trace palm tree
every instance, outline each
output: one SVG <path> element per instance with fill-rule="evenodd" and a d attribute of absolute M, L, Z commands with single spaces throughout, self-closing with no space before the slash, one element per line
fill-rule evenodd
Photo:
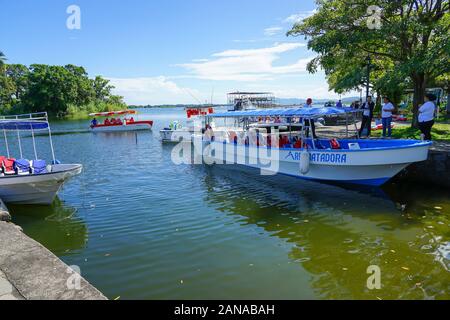
<path fill-rule="evenodd" d="M 0 51 L 0 66 L 3 66 L 6 60 L 6 56 L 4 55 L 2 51 Z"/>

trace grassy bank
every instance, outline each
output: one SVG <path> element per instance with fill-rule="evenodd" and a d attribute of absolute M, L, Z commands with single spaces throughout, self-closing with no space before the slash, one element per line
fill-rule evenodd
<path fill-rule="evenodd" d="M 127 109 L 126 105 L 121 103 L 115 104 L 103 102 L 94 102 L 84 106 L 78 106 L 70 105 L 67 109 L 67 113 L 62 117 L 58 117 L 60 118 L 72 120 L 89 119 L 89 114 L 103 112 L 118 111 Z"/>
<path fill-rule="evenodd" d="M 403 126 L 398 126 L 394 128 L 392 133 L 392 137 L 399 139 L 421 139 L 421 134 L 420 130 L 410 127 L 410 125 L 401 125 Z M 432 136 L 433 140 L 438 141 L 446 141 L 450 142 L 450 123 L 436 123 L 432 130 Z M 371 136 L 377 137 L 381 137 L 383 131 L 375 131 Z"/>

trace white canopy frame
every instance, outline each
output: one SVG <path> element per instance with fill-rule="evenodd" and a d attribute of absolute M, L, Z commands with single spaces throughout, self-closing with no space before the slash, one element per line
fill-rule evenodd
<path fill-rule="evenodd" d="M 46 130 L 48 134 L 49 138 L 49 142 L 53 163 L 57 162 L 55 155 L 54 147 L 52 137 L 51 129 L 49 124 L 47 112 L 42 112 L 40 113 L 36 113 L 26 114 L 7 116 L 0 116 L 0 126 L 3 130 L 6 150 L 8 158 L 11 157 L 9 144 L 7 134 L 7 132 L 17 132 L 17 135 L 19 150 L 20 157 L 23 158 L 23 148 L 21 136 L 19 131 L 30 131 L 31 133 L 32 142 L 35 160 L 39 160 L 37 152 L 35 130 L 42 131 Z M 39 127 L 39 126 L 43 127 L 37 129 L 34 127 Z M 22 125 L 26 128 L 21 128 Z"/>

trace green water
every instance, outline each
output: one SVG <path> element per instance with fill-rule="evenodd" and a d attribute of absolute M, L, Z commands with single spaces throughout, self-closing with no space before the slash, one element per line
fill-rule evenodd
<path fill-rule="evenodd" d="M 87 121 L 60 122 L 52 124 L 57 157 L 64 162 L 83 163 L 85 172 L 66 184 L 52 207 L 10 206 L 15 222 L 22 226 L 26 233 L 47 247 L 68 264 L 80 266 L 83 276 L 110 298 L 133 299 L 418 299 L 450 299 L 450 191 L 429 186 L 400 183 L 389 184 L 382 189 L 358 190 L 285 178 L 264 178 L 246 170 L 217 167 L 174 165 L 171 161 L 171 147 L 160 145 L 158 130 L 174 119 L 183 118 L 183 112 L 175 109 L 147 110 L 146 115 L 156 121 L 153 133 L 92 134 L 86 131 Z M 368 290 L 367 285 L 367 267 L 377 264 L 381 269 L 382 290 Z"/>

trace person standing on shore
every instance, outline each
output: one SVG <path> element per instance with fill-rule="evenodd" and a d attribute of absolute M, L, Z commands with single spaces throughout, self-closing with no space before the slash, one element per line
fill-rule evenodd
<path fill-rule="evenodd" d="M 384 104 L 382 108 L 382 117 L 383 133 L 383 137 L 388 137 L 390 138 L 392 134 L 392 113 L 395 109 L 395 108 L 390 99 L 391 98 L 385 97 L 384 100 Z"/>
<path fill-rule="evenodd" d="M 432 141 L 431 132 L 432 128 L 434 124 L 434 122 L 436 111 L 436 106 L 434 102 L 437 98 L 432 94 L 427 94 L 425 97 L 425 102 L 419 109 L 419 113 L 418 117 L 419 123 L 419 128 L 423 135 L 424 140 L 428 141 Z"/>
<path fill-rule="evenodd" d="M 372 122 L 374 109 L 375 108 L 375 104 L 372 100 L 372 96 L 368 96 L 366 101 L 361 108 L 363 111 L 363 115 L 361 127 L 359 133 L 360 138 L 363 134 L 365 128 L 367 127 L 367 137 L 370 137 L 371 133 Z"/>
<path fill-rule="evenodd" d="M 306 129 L 306 137 L 309 137 L 309 128 L 310 128 L 311 128 L 313 139 L 316 139 L 315 124 L 315 123 L 314 119 L 308 119 L 304 121 L 305 125 L 309 127 Z M 304 108 L 312 108 L 313 106 L 313 100 L 310 98 L 308 98 L 305 105 L 304 104 Z"/>

